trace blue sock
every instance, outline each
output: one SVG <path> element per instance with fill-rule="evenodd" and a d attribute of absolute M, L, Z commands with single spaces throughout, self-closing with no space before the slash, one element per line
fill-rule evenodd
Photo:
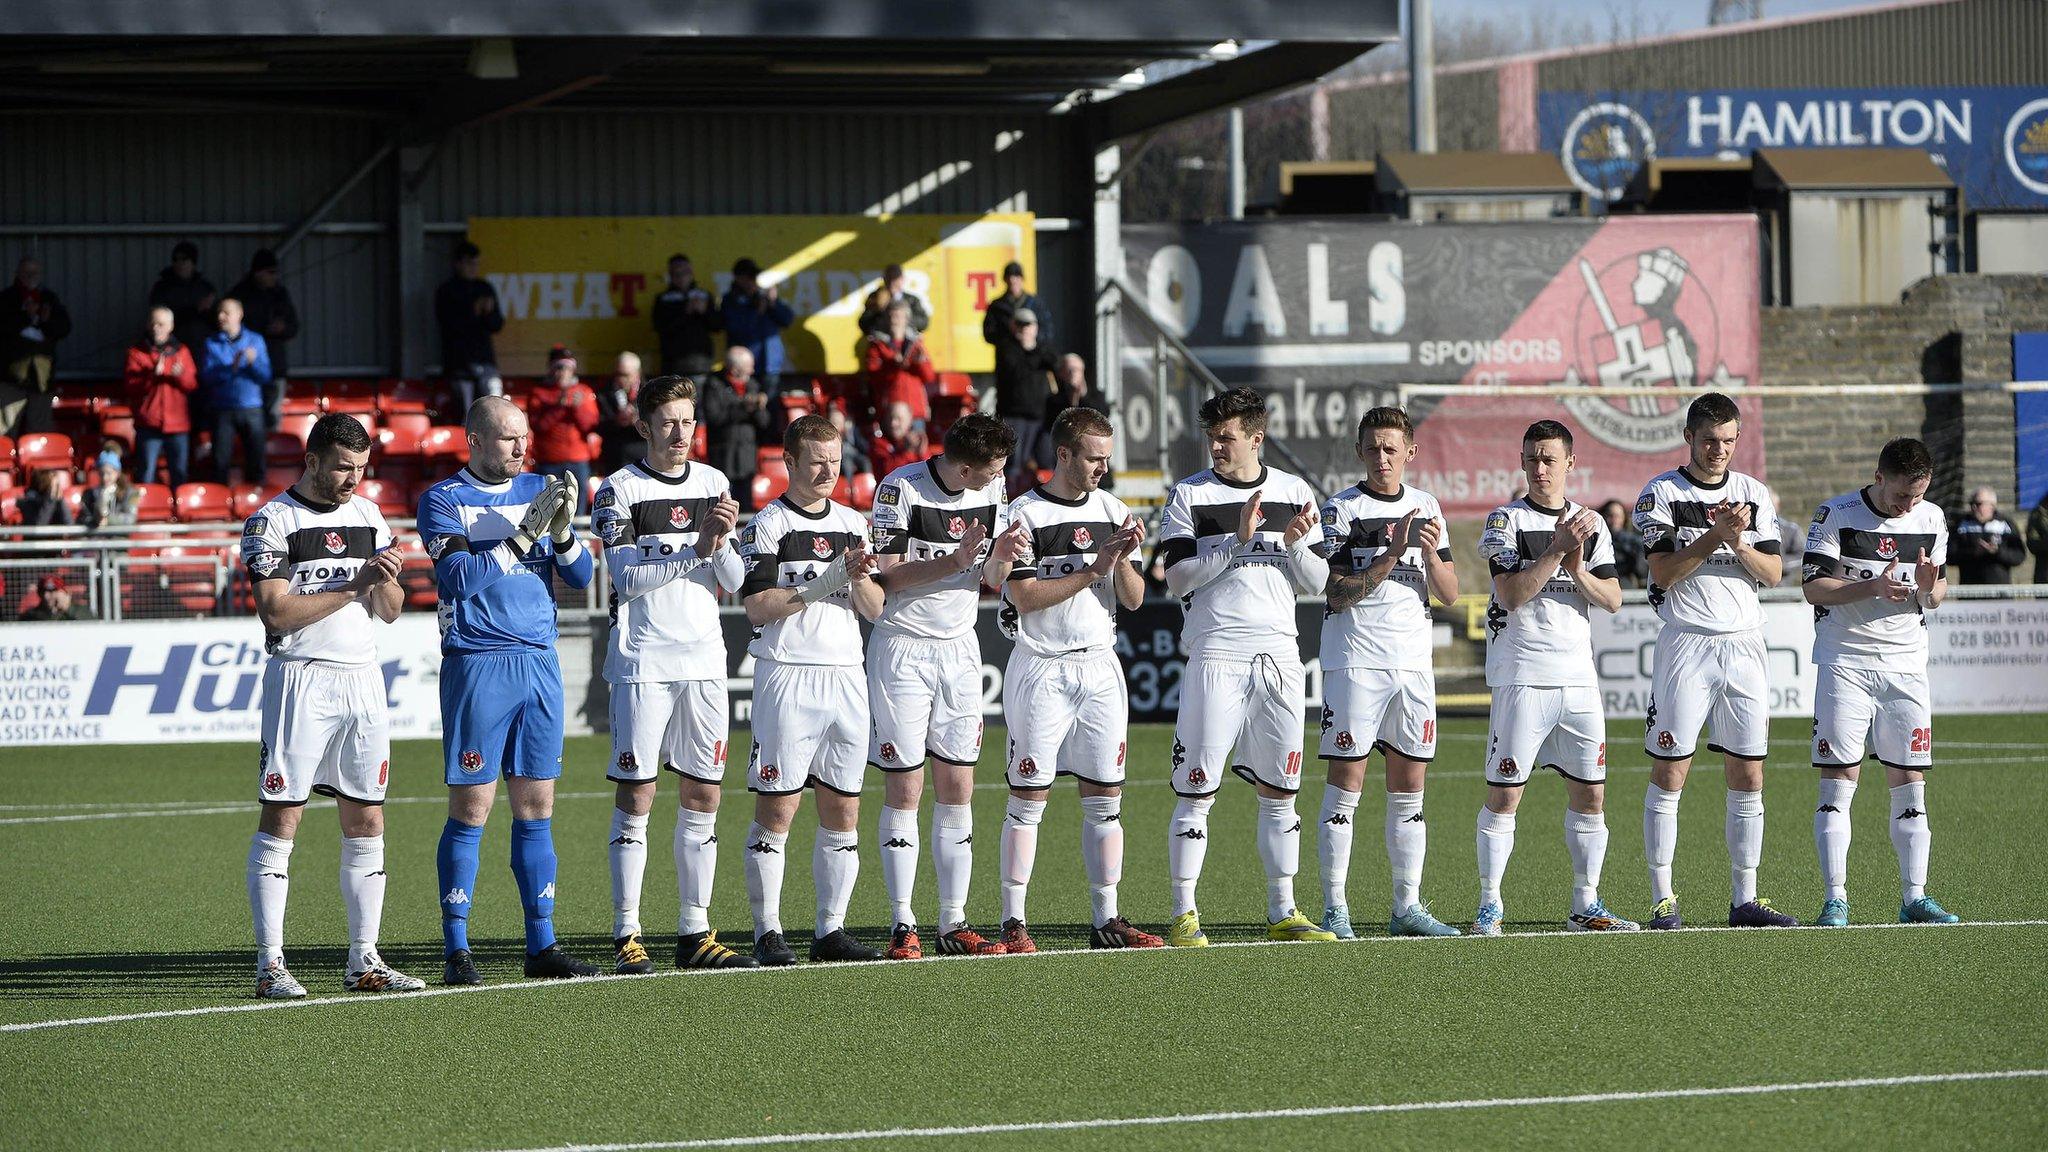
<path fill-rule="evenodd" d="M 556 942 L 552 919 L 557 862 L 551 834 L 551 819 L 514 820 L 511 856 L 511 866 L 518 884 L 524 911 L 527 951 L 529 955 L 536 955 Z"/>
<path fill-rule="evenodd" d="M 479 848 L 484 828 L 463 823 L 451 818 L 446 821 L 437 852 L 437 865 L 445 949 L 449 952 L 469 949 L 468 920 L 476 890 L 475 886 L 479 863 Z"/>

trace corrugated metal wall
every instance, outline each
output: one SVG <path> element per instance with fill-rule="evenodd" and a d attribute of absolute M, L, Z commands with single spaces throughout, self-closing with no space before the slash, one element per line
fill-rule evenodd
<path fill-rule="evenodd" d="M 437 156 L 420 193 L 428 222 L 459 222 L 472 215 L 737 214 L 1032 211 L 1044 216 L 1086 219 L 1092 206 L 1067 127 L 1059 120 L 974 114 L 738 114 L 540 111 L 507 118 L 459 134 Z M 386 129 L 371 120 L 288 115 L 271 122 L 196 116 L 136 116 L 92 112 L 0 116 L 0 281 L 11 272 L 13 251 L 34 250 L 46 259 L 46 281 L 70 306 L 77 327 L 59 351 L 66 374 L 111 375 L 140 327 L 143 304 L 176 239 L 191 238 L 202 247 L 202 271 L 223 291 L 241 276 L 249 254 L 301 218 L 378 147 Z M 285 280 L 300 308 L 305 328 L 291 350 L 295 370 L 384 369 L 394 362 L 395 251 L 389 232 L 361 230 L 391 224 L 397 187 L 388 161 L 327 216 L 331 230 L 310 235 L 285 260 Z M 1047 232 L 1040 235 L 1041 282 L 1058 287 L 1088 268 L 1086 233 Z M 423 268 L 434 282 L 444 276 L 452 234 L 429 233 Z"/>
<path fill-rule="evenodd" d="M 1410 144 L 1407 84 L 1403 81 L 1337 89 L 1330 94 L 1330 160 L 1371 160 L 1377 151 L 1408 151 Z M 1497 146 L 1497 83 L 1492 70 L 1477 72 L 1444 72 L 1438 78 L 1438 147 L 1442 150 L 1494 150 Z"/>

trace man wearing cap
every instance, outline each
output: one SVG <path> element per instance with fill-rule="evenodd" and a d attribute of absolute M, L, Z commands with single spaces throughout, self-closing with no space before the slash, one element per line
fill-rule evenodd
<path fill-rule="evenodd" d="M 527 403 L 533 439 L 533 453 L 537 467 L 551 476 L 569 472 L 576 479 L 572 499 L 580 504 L 587 501 L 593 455 L 587 438 L 598 429 L 600 415 L 595 391 L 577 377 L 577 361 L 567 346 L 556 344 L 549 352 L 549 378 L 532 392 Z"/>
<path fill-rule="evenodd" d="M 278 257 L 270 248 L 256 250 L 252 256 L 247 274 L 230 289 L 228 295 L 243 302 L 245 326 L 264 340 L 272 371 L 272 378 L 265 404 L 266 432 L 275 432 L 280 423 L 282 400 L 288 389 L 288 368 L 286 344 L 298 334 L 300 325 L 294 304 L 288 291 L 281 283 Z"/>
<path fill-rule="evenodd" d="M 729 347 L 745 347 L 752 353 L 755 379 L 769 396 L 777 392 L 786 361 L 781 331 L 794 322 L 795 313 L 787 303 L 779 301 L 776 287 L 759 283 L 760 267 L 753 258 L 741 258 L 733 265 L 731 285 L 720 305 Z"/>
<path fill-rule="evenodd" d="M 42 577 L 37 586 L 39 598 L 36 604 L 22 613 L 20 619 L 27 622 L 85 620 L 94 618 L 83 605 L 74 602 L 62 576 L 55 573 Z"/>
<path fill-rule="evenodd" d="M 1050 342 L 1049 312 L 1036 296 L 1026 291 L 1024 270 L 1019 262 L 1011 261 L 1002 269 L 1006 292 L 990 301 L 984 314 L 983 333 L 986 341 L 1000 350 L 1005 345 L 1015 342 L 1013 321 L 1014 313 L 1020 309 L 1030 310 L 1040 326 L 1038 334 L 1040 342 Z"/>
<path fill-rule="evenodd" d="M 174 246 L 170 265 L 162 270 L 149 295 L 148 304 L 170 308 L 174 318 L 174 331 L 180 342 L 189 348 L 200 348 L 212 332 L 218 294 L 214 285 L 198 272 L 198 247 L 190 241 L 181 241 Z"/>
<path fill-rule="evenodd" d="M 1019 307 L 1010 312 L 1010 339 L 996 344 L 995 384 L 997 417 L 1016 434 L 1017 450 L 1010 456 L 1007 468 L 1010 494 L 1016 495 L 1038 468 L 1051 465 L 1050 459 L 1041 459 L 1036 447 L 1046 420 L 1048 403 L 1054 391 L 1058 357 L 1041 340 L 1038 315 L 1032 308 Z"/>

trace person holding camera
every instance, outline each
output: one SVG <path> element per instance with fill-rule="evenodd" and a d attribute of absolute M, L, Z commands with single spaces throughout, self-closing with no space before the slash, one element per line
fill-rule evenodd
<path fill-rule="evenodd" d="M 686 254 L 678 253 L 669 258 L 667 267 L 668 283 L 655 300 L 652 311 L 652 323 L 660 343 L 661 375 L 688 375 L 699 380 L 711 371 L 714 361 L 713 334 L 724 330 L 724 319 L 710 292 L 696 281 L 692 262 Z"/>

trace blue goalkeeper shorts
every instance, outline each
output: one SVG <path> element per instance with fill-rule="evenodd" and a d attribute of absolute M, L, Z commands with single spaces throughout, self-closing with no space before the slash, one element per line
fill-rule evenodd
<path fill-rule="evenodd" d="M 561 776 L 564 732 L 564 692 L 557 655 L 550 650 L 444 654 L 440 675 L 445 777 L 449 786 L 488 784 L 502 776 L 552 780 Z"/>

